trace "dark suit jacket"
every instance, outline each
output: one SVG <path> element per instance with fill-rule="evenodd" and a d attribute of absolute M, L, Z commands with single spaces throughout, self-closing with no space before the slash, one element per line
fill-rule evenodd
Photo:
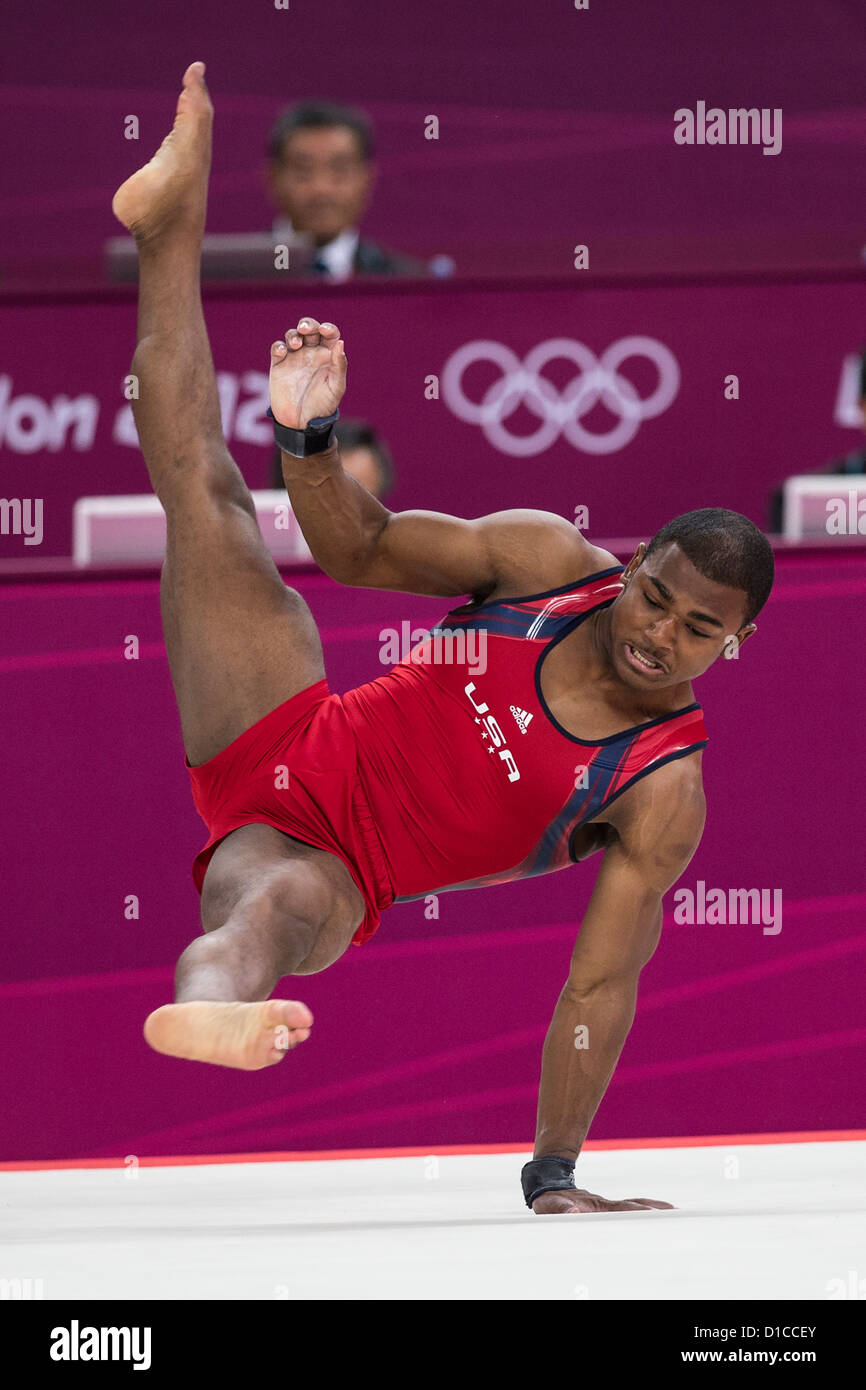
<path fill-rule="evenodd" d="M 368 240 L 361 238 L 358 243 L 353 261 L 355 273 L 359 275 L 429 276 L 430 272 L 426 263 L 390 251 Z"/>

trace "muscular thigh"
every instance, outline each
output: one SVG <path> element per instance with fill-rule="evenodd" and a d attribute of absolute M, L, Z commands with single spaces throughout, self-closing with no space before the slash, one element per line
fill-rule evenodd
<path fill-rule="evenodd" d="M 301 595 L 284 584 L 260 533 L 249 493 L 227 451 L 213 462 L 185 472 L 184 483 L 166 505 L 167 543 L 161 588 L 163 628 L 187 756 L 193 766 L 207 761 L 264 715 L 325 676 L 321 644 L 314 619 Z"/>
<path fill-rule="evenodd" d="M 207 869 L 203 885 L 201 909 L 203 930 L 210 932 L 230 923 L 268 931 L 276 942 L 293 932 L 301 931 L 310 946 L 304 959 L 290 971 L 294 974 L 312 974 L 326 968 L 344 953 L 365 916 L 365 903 L 344 862 L 335 855 L 312 847 L 265 824 L 252 824 L 231 833 L 218 846 Z"/>

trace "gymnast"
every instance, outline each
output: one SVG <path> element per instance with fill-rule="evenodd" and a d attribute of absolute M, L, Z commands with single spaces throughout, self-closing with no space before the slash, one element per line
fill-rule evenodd
<path fill-rule="evenodd" d="M 177 961 L 175 999 L 151 1012 L 143 1028 L 150 1047 L 175 1057 L 251 1071 L 276 1064 L 311 1035 L 313 1017 L 304 1003 L 270 997 L 281 978 L 321 972 L 354 944 L 368 942 L 391 903 L 557 871 L 603 850 L 600 867 L 544 1045 L 534 1155 L 521 1174 L 524 1202 L 538 1214 L 666 1208 L 670 1203 L 642 1198 L 609 1200 L 574 1186 L 574 1166 L 634 1019 L 638 979 L 660 940 L 663 896 L 684 872 L 699 844 L 706 816 L 700 764 L 707 734 L 691 683 L 722 656 L 739 652 L 773 586 L 773 557 L 765 536 L 741 514 L 713 506 L 677 516 L 623 565 L 558 515 L 530 509 L 506 510 L 473 520 L 419 510 L 393 513 L 344 471 L 332 430 L 346 386 L 347 356 L 338 326 L 306 315 L 270 347 L 270 407 L 290 501 L 317 564 L 339 584 L 465 599 L 386 674 L 341 696 L 329 691 L 318 630 L 305 600 L 282 580 L 257 526 L 253 501 L 223 438 L 217 387 L 201 303 L 199 270 L 210 164 L 212 109 L 200 61 L 187 68 L 172 130 L 154 157 L 117 190 L 112 209 L 137 242 L 140 272 L 134 418 L 151 481 L 167 517 L 167 546 L 160 587 L 163 629 L 194 800 L 210 834 L 193 867 L 204 929 Z M 484 662 L 437 661 L 430 645 L 462 633 Z"/>

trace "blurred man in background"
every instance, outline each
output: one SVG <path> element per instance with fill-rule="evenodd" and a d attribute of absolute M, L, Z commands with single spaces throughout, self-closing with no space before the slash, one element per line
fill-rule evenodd
<path fill-rule="evenodd" d="M 340 282 L 361 274 L 426 276 L 431 272 L 424 263 L 390 251 L 360 236 L 359 226 L 367 209 L 375 177 L 373 130 L 365 114 L 351 108 L 318 102 L 295 105 L 281 114 L 269 133 L 266 181 L 269 193 L 282 215 L 274 224 L 274 231 L 290 248 L 291 268 Z"/>
<path fill-rule="evenodd" d="M 340 446 L 343 468 L 377 499 L 381 499 L 392 492 L 395 478 L 392 456 L 386 444 L 382 441 L 373 428 L 361 420 L 341 419 L 335 424 L 333 433 Z M 272 478 L 274 487 L 283 489 L 284 485 L 281 463 L 281 452 L 278 447 L 274 453 L 272 464 Z"/>

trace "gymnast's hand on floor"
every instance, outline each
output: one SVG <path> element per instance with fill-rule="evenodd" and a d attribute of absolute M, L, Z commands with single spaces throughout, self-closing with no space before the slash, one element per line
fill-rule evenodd
<path fill-rule="evenodd" d="M 624 1199 L 620 1200 L 607 1199 L 582 1189 L 562 1189 L 542 1193 L 533 1201 L 533 1211 L 537 1214 L 575 1214 L 595 1212 L 626 1211 L 657 1209 L 675 1209 L 672 1204 L 663 1201 L 641 1198 Z"/>
<path fill-rule="evenodd" d="M 308 316 L 301 319 L 296 328 L 287 332 L 284 339 L 271 344 L 269 385 L 271 410 L 277 421 L 289 428 L 304 429 L 309 420 L 329 416 L 335 412 L 345 391 L 347 363 L 344 347 L 338 328 L 330 323 L 320 323 Z"/>

